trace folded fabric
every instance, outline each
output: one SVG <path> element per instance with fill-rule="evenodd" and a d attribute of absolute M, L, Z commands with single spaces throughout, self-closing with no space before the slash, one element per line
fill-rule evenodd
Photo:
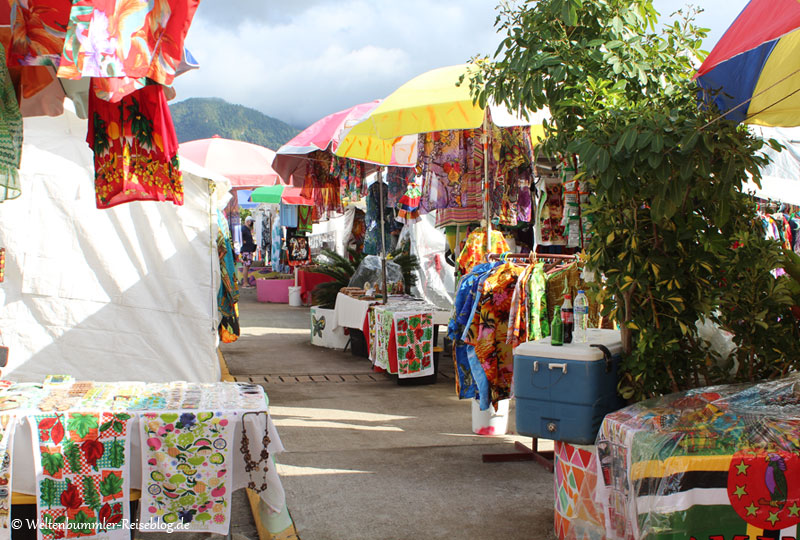
<path fill-rule="evenodd" d="M 141 521 L 156 530 L 160 524 L 183 523 L 183 531 L 206 532 L 227 534 L 230 524 L 231 496 L 233 476 L 232 451 L 234 445 L 235 428 L 240 416 L 237 412 L 207 412 L 164 413 L 145 413 L 140 416 L 142 447 L 142 480 Z"/>
<path fill-rule="evenodd" d="M 89 537 L 101 534 L 106 538 L 121 540 L 130 537 L 130 531 L 123 527 L 129 520 L 129 498 L 130 470 L 129 465 L 131 416 L 125 413 L 101 412 L 40 414 L 26 418 L 31 428 L 35 465 L 38 527 L 37 532 L 38 539 Z"/>

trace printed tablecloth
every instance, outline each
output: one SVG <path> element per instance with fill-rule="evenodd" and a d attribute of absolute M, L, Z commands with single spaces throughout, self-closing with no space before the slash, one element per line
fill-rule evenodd
<path fill-rule="evenodd" d="M 642 402 L 605 416 L 596 443 L 600 479 L 596 497 L 603 510 L 607 539 L 684 540 L 782 538 L 796 538 L 800 515 L 800 379 L 799 375 L 782 380 L 758 384 L 709 387 Z"/>
<path fill-rule="evenodd" d="M 114 497 L 124 481 L 125 499 L 129 488 L 143 489 L 142 522 L 153 517 L 204 526 L 203 531 L 227 532 L 230 493 L 253 482 L 259 488 L 266 482 L 267 489 L 259 494 L 269 510 L 277 514 L 285 511 L 285 495 L 273 458 L 284 449 L 268 411 L 268 400 L 260 386 L 235 383 L 202 384 L 179 382 L 166 384 L 77 382 L 69 380 L 59 384 L 6 384 L 0 390 L 0 414 L 6 428 L 4 438 L 13 434 L 11 466 L 14 493 L 36 494 L 41 503 L 43 486 L 51 506 L 65 507 L 64 516 L 72 522 L 80 511 L 89 520 L 107 519 L 111 522 L 122 516 L 122 504 L 117 508 Z M 262 458 L 262 442 L 267 434 L 269 458 L 253 473 L 246 472 L 247 462 L 241 450 L 243 427 L 249 441 L 251 462 Z M 179 500 L 183 514 L 167 505 L 168 500 Z M 40 448 L 34 452 L 34 434 Z M 61 516 L 48 511 L 54 520 Z M 127 475 L 120 473 L 123 462 Z M 169 479 L 163 471 L 171 472 Z"/>

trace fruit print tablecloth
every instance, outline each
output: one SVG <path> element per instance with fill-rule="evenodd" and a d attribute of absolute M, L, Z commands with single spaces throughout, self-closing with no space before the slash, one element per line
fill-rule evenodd
<path fill-rule="evenodd" d="M 188 530 L 227 534 L 230 521 L 230 499 L 232 490 L 231 451 L 234 445 L 234 428 L 239 418 L 238 412 L 185 412 L 180 414 L 174 413 L 146 413 L 141 416 L 141 436 L 145 443 L 142 454 L 142 466 L 144 477 L 142 496 L 142 521 L 170 523 L 182 522 Z"/>

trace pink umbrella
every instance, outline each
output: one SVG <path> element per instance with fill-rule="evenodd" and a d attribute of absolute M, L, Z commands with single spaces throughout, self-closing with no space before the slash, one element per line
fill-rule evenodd
<path fill-rule="evenodd" d="M 248 188 L 273 185 L 281 183 L 280 177 L 272 167 L 272 163 L 275 158 L 275 152 L 265 147 L 241 141 L 225 139 L 216 135 L 211 138 L 186 142 L 179 145 L 179 156 L 184 156 L 188 159 L 210 170 L 231 179 L 232 188 Z"/>
<path fill-rule="evenodd" d="M 351 128 L 368 116 L 370 112 L 380 104 L 382 100 L 376 100 L 372 102 L 360 104 L 329 115 L 319 120 L 301 132 L 277 151 L 272 166 L 285 182 L 293 181 L 294 185 L 302 185 L 306 174 L 306 168 L 309 161 L 309 154 L 318 151 L 326 151 L 335 152 L 339 145 Z M 408 151 L 402 155 L 409 154 L 406 159 L 389 163 L 368 163 L 367 174 L 380 165 L 403 166 L 409 167 L 414 165 L 416 161 L 416 154 L 414 150 L 412 157 Z M 401 144 L 416 149 L 416 136 L 396 140 L 394 144 Z M 391 144 L 393 143 L 376 139 L 375 144 Z"/>

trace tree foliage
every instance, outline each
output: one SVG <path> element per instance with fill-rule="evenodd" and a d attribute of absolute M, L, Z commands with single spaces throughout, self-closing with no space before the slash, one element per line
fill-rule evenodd
<path fill-rule="evenodd" d="M 656 33 L 657 15 L 651 0 L 543 0 L 501 3 L 496 25 L 506 34 L 493 60 L 478 60 L 483 69 L 470 82 L 476 99 L 485 105 L 490 97 L 515 109 L 537 110 L 548 106 L 553 120 L 545 126 L 548 139 L 541 148 L 548 154 L 577 156 L 591 195 L 587 212 L 594 232 L 587 250 L 588 266 L 604 274 L 604 287 L 595 291 L 595 298 L 621 326 L 625 353 L 619 388 L 624 397 L 635 399 L 706 384 L 777 376 L 796 366 L 797 327 L 787 310 L 792 303 L 786 283 L 769 272 L 781 264 L 778 244 L 764 239 L 752 199 L 741 190 L 749 172 L 757 183 L 765 160 L 758 152 L 763 142 L 727 120 L 714 121 L 721 112 L 699 105 L 697 88 L 692 79 L 696 61 L 705 57 L 700 47 L 706 31 L 693 25 L 691 11 L 679 12 L 677 20 Z M 696 322 L 709 318 L 733 333 L 739 349 L 733 358 L 719 358 L 703 343 Z"/>

